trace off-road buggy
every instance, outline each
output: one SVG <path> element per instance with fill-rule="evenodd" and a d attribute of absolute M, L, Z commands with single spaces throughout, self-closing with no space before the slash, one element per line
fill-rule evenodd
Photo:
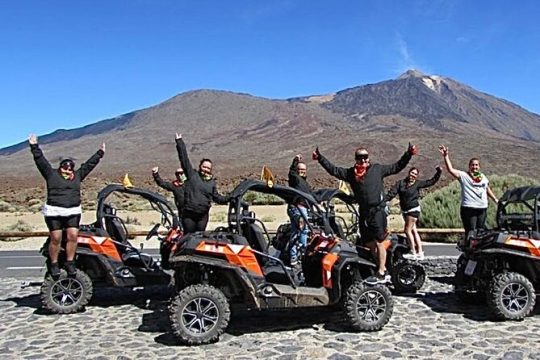
<path fill-rule="evenodd" d="M 315 195 L 329 213 L 329 221 L 335 233 L 342 238 L 347 239 L 356 244 L 357 250 L 362 257 L 375 261 L 369 249 L 365 245 L 361 238 L 359 228 L 360 215 L 357 206 L 353 197 L 338 189 L 322 189 L 315 192 Z M 401 235 L 392 233 L 384 243 L 387 250 L 387 254 L 386 267 L 391 276 L 391 282 L 396 293 L 413 293 L 421 289 L 425 282 L 426 274 L 424 267 L 421 263 L 404 258 L 404 254 L 409 253 L 410 249 L 406 237 Z M 345 213 L 336 212 L 336 200 L 344 204 L 347 210 Z"/>
<path fill-rule="evenodd" d="M 473 301 L 477 303 L 485 299 L 489 307 L 498 319 L 520 320 L 531 314 L 535 305 L 536 295 L 540 288 L 540 187 L 525 186 L 509 190 L 499 199 L 496 216 L 497 228 L 493 230 L 481 230 L 471 233 L 462 249 L 462 254 L 458 260 L 454 282 L 455 286 L 455 292 L 460 299 L 468 302 Z"/>
<path fill-rule="evenodd" d="M 76 276 L 70 277 L 63 269 L 59 278 L 54 278 L 47 272 L 41 287 L 41 300 L 44 308 L 57 313 L 73 313 L 83 308 L 91 299 L 94 287 L 142 287 L 148 285 L 169 284 L 171 276 L 162 270 L 166 265 L 173 243 L 182 235 L 178 219 L 171 206 L 163 196 L 147 190 L 115 184 L 111 184 L 102 189 L 98 194 L 97 199 L 96 221 L 89 225 L 81 225 L 77 242 L 76 263 L 77 271 Z M 124 221 L 116 215 L 117 211 L 107 200 L 111 194 L 130 196 L 147 200 L 153 209 L 161 214 L 161 222 L 154 225 L 147 235 L 146 240 L 156 235 L 161 241 L 161 252 L 163 263 L 155 260 L 149 255 L 132 246 L 128 240 L 128 232 Z M 165 237 L 160 237 L 157 231 L 162 224 L 169 230 Z M 64 241 L 59 257 L 59 265 L 62 266 L 65 260 Z M 41 251 L 48 260 L 48 245 L 50 240 L 48 238 Z"/>
<path fill-rule="evenodd" d="M 257 310 L 341 305 L 347 321 L 354 330 L 373 331 L 380 330 L 390 319 L 393 309 L 393 301 L 390 291 L 383 285 L 369 286 L 362 281 L 373 274 L 375 266 L 372 262 L 360 257 L 353 243 L 335 236 L 328 222 L 327 214 L 312 196 L 285 186 L 275 185 L 271 188 L 261 181 L 245 180 L 232 191 L 228 215 L 228 225 L 215 231 L 186 234 L 179 242 L 170 258 L 170 267 L 175 270 L 175 281 L 177 293 L 170 305 L 170 317 L 173 333 L 183 342 L 189 344 L 202 344 L 216 341 L 228 325 L 231 305 L 238 305 Z M 287 266 L 282 257 L 271 244 L 280 244 L 285 239 L 291 239 L 290 226 L 281 226 L 275 237 L 271 237 L 265 225 L 251 210 L 245 196 L 249 192 L 272 194 L 289 204 L 296 203 L 299 197 L 309 209 L 309 218 L 304 220 L 309 227 L 309 241 L 301 260 L 303 277 L 296 276 L 295 269 Z"/>

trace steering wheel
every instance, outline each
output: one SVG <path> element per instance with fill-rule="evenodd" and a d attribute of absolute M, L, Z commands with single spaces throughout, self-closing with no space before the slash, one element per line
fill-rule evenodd
<path fill-rule="evenodd" d="M 146 240 L 148 240 L 154 236 L 158 236 L 158 230 L 161 225 L 162 224 L 156 223 L 148 233 L 146 237 Z"/>

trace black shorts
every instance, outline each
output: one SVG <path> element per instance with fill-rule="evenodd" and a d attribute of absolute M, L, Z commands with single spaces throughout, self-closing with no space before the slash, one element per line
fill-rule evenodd
<path fill-rule="evenodd" d="M 386 239 L 388 235 L 387 222 L 387 214 L 384 207 L 379 207 L 370 210 L 368 215 L 364 217 L 361 214 L 360 219 L 360 228 L 361 238 L 363 243 L 367 243 L 375 240 L 381 242 Z"/>
<path fill-rule="evenodd" d="M 49 231 L 62 230 L 68 228 L 79 228 L 79 226 L 81 217 L 80 213 L 76 215 L 64 216 L 46 216 L 45 221 Z"/>
<path fill-rule="evenodd" d="M 420 211 L 410 211 L 412 212 L 404 213 L 402 214 L 404 219 L 408 216 L 413 217 L 417 219 L 418 219 L 420 215 Z"/>

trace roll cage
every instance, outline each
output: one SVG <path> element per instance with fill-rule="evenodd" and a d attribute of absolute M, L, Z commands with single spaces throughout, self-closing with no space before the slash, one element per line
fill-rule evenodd
<path fill-rule="evenodd" d="M 540 186 L 524 186 L 508 190 L 500 197 L 497 209 L 496 219 L 498 228 L 506 230 L 516 230 L 540 232 Z"/>

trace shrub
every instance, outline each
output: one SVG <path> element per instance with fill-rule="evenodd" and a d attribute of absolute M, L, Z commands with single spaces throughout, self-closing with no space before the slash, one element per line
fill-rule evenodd
<path fill-rule="evenodd" d="M 0 212 L 12 212 L 16 211 L 16 208 L 9 203 L 5 201 L 0 200 Z"/>
<path fill-rule="evenodd" d="M 277 196 L 270 194 L 259 193 L 259 192 L 248 191 L 244 196 L 243 200 L 253 205 L 280 205 L 285 203 L 285 201 Z"/>
<path fill-rule="evenodd" d="M 32 225 L 29 224 L 24 221 L 19 219 L 16 223 L 9 226 L 8 226 L 7 230 L 10 231 L 28 232 L 33 230 L 34 229 Z"/>
<path fill-rule="evenodd" d="M 260 219 L 263 223 L 268 222 L 272 222 L 276 220 L 276 217 L 272 215 L 266 215 L 264 216 Z"/>
<path fill-rule="evenodd" d="M 227 214 L 224 212 L 216 212 L 218 213 L 214 213 L 210 214 L 210 221 L 213 222 L 225 222 L 227 217 Z"/>
<path fill-rule="evenodd" d="M 141 225 L 141 223 L 136 217 L 132 217 L 128 215 L 125 220 L 125 224 L 137 225 Z"/>

